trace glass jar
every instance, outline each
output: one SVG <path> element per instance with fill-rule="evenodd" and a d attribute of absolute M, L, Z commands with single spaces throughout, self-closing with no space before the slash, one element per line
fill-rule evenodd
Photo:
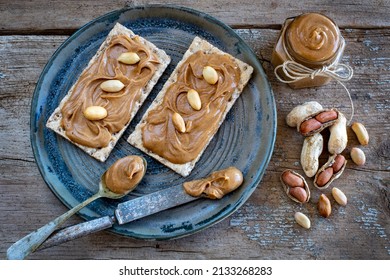
<path fill-rule="evenodd" d="M 308 13 L 292 18 L 288 18 L 283 25 L 281 32 L 272 54 L 271 62 L 275 68 L 287 61 L 293 61 L 311 69 L 314 71 L 323 68 L 324 66 L 329 67 L 335 66 L 340 62 L 345 46 L 345 41 L 341 34 L 337 25 L 330 18 L 318 13 Z M 318 75 L 312 77 L 308 77 L 289 83 L 291 88 L 302 88 L 320 86 L 329 82 L 332 78 L 324 76 Z M 278 73 L 285 81 L 291 79 L 279 68 Z"/>

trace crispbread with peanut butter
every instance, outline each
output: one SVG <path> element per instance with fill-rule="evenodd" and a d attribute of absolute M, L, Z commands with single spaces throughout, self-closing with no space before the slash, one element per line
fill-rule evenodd
<path fill-rule="evenodd" d="M 119 139 L 161 76 L 171 60 L 166 53 L 144 38 L 135 34 L 129 29 L 117 22 L 79 77 L 47 121 L 46 126 L 68 140 L 99 161 L 104 162 L 108 157 Z M 106 109 L 107 115 L 104 119 L 98 120 L 87 119 L 86 108 L 90 108 L 95 106 Z M 99 86 L 103 82 L 111 79 L 120 81 L 124 85 L 123 89 L 108 92 Z M 124 53 L 137 53 L 140 62 L 129 61 L 125 62 L 117 58 Z"/>
<path fill-rule="evenodd" d="M 251 66 L 224 52 L 199 37 L 195 38 L 169 78 L 128 139 L 129 143 L 156 159 L 182 176 L 188 176 L 223 122 L 227 114 L 241 93 L 251 77 L 253 70 Z M 217 72 L 217 81 L 215 85 L 203 71 L 206 66 L 210 66 L 212 71 Z M 201 109 L 197 108 L 201 102 Z"/>

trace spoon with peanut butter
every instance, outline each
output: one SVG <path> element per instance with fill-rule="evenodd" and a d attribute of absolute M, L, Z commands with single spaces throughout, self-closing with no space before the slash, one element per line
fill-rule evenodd
<path fill-rule="evenodd" d="M 144 176 L 147 168 L 147 162 L 143 157 L 137 156 L 127 156 L 116 161 L 106 172 L 104 172 L 99 183 L 99 189 L 97 193 L 74 207 L 68 211 L 42 227 L 29 234 L 12 245 L 7 251 L 7 259 L 23 259 L 28 255 L 33 252 L 57 229 L 67 220 L 73 215 L 98 198 L 102 198 L 119 199 L 135 189 Z"/>

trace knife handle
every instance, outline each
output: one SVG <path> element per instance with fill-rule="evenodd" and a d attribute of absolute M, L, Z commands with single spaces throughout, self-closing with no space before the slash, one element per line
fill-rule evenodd
<path fill-rule="evenodd" d="M 43 250 L 75 239 L 112 227 L 112 225 L 116 222 L 116 218 L 113 216 L 105 216 L 100 218 L 99 218 L 88 221 L 71 226 L 66 227 L 55 232 L 35 251 Z"/>

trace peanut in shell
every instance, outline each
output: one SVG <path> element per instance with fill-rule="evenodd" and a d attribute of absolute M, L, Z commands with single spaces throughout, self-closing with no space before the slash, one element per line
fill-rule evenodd
<path fill-rule="evenodd" d="M 293 170 L 287 169 L 281 174 L 280 178 L 282 185 L 283 188 L 288 197 L 292 200 L 298 203 L 305 203 L 309 201 L 310 199 L 310 190 L 308 185 L 306 181 L 303 176 Z M 300 181 L 301 183 L 302 181 L 303 185 L 301 185 Z M 300 182 L 299 183 L 295 184 L 296 182 Z"/>
<path fill-rule="evenodd" d="M 321 110 L 314 113 L 301 120 L 301 122 L 297 125 L 297 129 L 299 133 L 306 137 L 309 136 L 313 135 L 320 132 L 326 128 L 333 125 L 337 120 L 340 113 L 335 109 L 327 109 L 325 110 Z"/>
<path fill-rule="evenodd" d="M 343 155 L 339 155 L 335 154 L 336 155 L 331 155 L 328 160 L 324 165 L 320 167 L 314 179 L 314 186 L 319 189 L 325 189 L 329 187 L 332 183 L 335 180 L 340 177 L 346 167 L 347 161 Z M 332 172 L 330 172 L 330 169 L 332 169 Z"/>

